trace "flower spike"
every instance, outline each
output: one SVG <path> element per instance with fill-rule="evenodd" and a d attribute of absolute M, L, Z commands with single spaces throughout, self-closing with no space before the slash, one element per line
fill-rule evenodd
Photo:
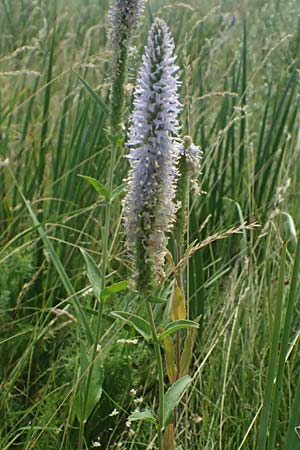
<path fill-rule="evenodd" d="M 180 144 L 175 137 L 179 132 L 178 115 L 181 107 L 178 97 L 178 77 L 176 73 L 178 68 L 175 64 L 174 43 L 166 23 L 160 19 L 156 19 L 153 24 L 149 33 L 147 45 L 145 49 L 134 98 L 134 108 L 131 118 L 131 125 L 128 145 L 130 149 L 129 159 L 131 166 L 129 174 L 127 195 L 124 202 L 124 217 L 128 245 L 134 258 L 136 288 L 142 292 L 150 292 L 158 280 L 162 278 L 167 239 L 166 234 L 170 229 L 174 220 L 176 209 L 174 201 L 177 172 L 176 166 L 180 148 Z"/>
<path fill-rule="evenodd" d="M 115 51 L 118 50 L 120 46 L 128 44 L 128 41 L 132 35 L 132 32 L 137 28 L 140 18 L 143 13 L 145 6 L 145 0 L 112 0 L 108 15 L 110 28 L 109 31 L 109 36 L 112 46 Z"/>
<path fill-rule="evenodd" d="M 112 52 L 111 73 L 112 79 L 110 97 L 110 112 L 109 117 L 110 129 L 112 136 L 116 138 L 122 133 L 123 127 L 122 123 L 126 96 L 125 88 L 127 77 L 127 68 L 128 52 L 132 35 L 139 23 L 139 20 L 144 10 L 145 4 L 145 0 L 111 0 L 109 12 L 109 37 L 113 53 Z"/>

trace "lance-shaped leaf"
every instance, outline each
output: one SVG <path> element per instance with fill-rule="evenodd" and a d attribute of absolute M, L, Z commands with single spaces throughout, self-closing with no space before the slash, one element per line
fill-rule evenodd
<path fill-rule="evenodd" d="M 131 421 L 141 421 L 139 420 L 154 422 L 156 421 L 156 419 L 152 411 L 148 408 L 144 409 L 146 410 L 140 411 L 135 411 L 130 415 L 128 419 Z"/>
<path fill-rule="evenodd" d="M 105 301 L 108 298 L 115 293 L 117 293 L 127 289 L 128 287 L 128 281 L 124 280 L 124 281 L 117 282 L 112 284 L 104 289 L 102 292 L 101 296 L 101 300 Z"/>
<path fill-rule="evenodd" d="M 111 197 L 111 202 L 120 196 L 124 193 L 126 192 L 126 184 L 124 183 L 114 189 L 112 192 Z"/>
<path fill-rule="evenodd" d="M 93 348 L 87 349 L 82 345 L 80 356 L 80 368 L 78 374 L 78 384 L 74 402 L 74 411 L 77 418 L 80 422 L 86 422 L 100 399 L 102 392 L 102 387 L 104 379 L 104 371 L 102 358 L 101 354 L 97 353 L 93 361 Z"/>
<path fill-rule="evenodd" d="M 87 82 L 87 81 L 80 76 L 74 69 L 73 72 L 78 78 L 87 90 L 95 102 L 96 104 L 101 110 L 104 114 L 107 114 L 109 110 L 108 107 L 103 100 L 91 87 Z"/>
<path fill-rule="evenodd" d="M 103 197 L 106 202 L 109 202 L 109 194 L 105 187 L 99 181 L 92 177 L 84 175 L 77 175 L 84 179 L 96 190 L 99 195 Z"/>
<path fill-rule="evenodd" d="M 182 377 L 188 373 L 191 364 L 193 353 L 193 349 L 197 333 L 197 329 L 193 328 L 192 328 L 188 330 L 188 333 L 184 343 L 184 348 L 181 356 L 180 363 L 180 376 Z"/>
<path fill-rule="evenodd" d="M 190 376 L 187 375 L 182 378 L 178 380 L 169 388 L 164 397 L 164 411 L 163 426 L 165 427 L 171 423 L 174 409 L 179 402 L 181 397 L 185 390 L 192 380 Z"/>
<path fill-rule="evenodd" d="M 182 320 L 186 318 L 186 310 L 185 299 L 184 294 L 182 290 L 179 286 L 177 282 L 175 282 L 172 295 L 171 302 L 171 307 L 170 316 L 173 321 L 176 320 Z"/>
<path fill-rule="evenodd" d="M 177 371 L 175 357 L 175 350 L 173 342 L 170 336 L 166 336 L 163 340 L 163 344 L 165 357 L 166 368 L 169 380 L 173 384 L 176 380 Z"/>
<path fill-rule="evenodd" d="M 196 322 L 189 320 L 173 320 L 175 321 L 169 323 L 165 328 L 165 329 L 159 336 L 159 340 L 161 341 L 167 336 L 181 329 L 192 328 L 199 328 L 199 324 Z"/>
<path fill-rule="evenodd" d="M 146 340 L 150 340 L 151 336 L 151 328 L 149 322 L 139 316 L 125 312 L 119 311 L 115 311 L 111 313 L 112 315 L 125 321 L 132 325 Z"/>
<path fill-rule="evenodd" d="M 83 249 L 81 249 L 81 252 L 84 258 L 86 265 L 87 271 L 87 275 L 92 287 L 94 294 L 98 300 L 100 299 L 101 291 L 101 273 L 99 268 L 92 257 Z"/>

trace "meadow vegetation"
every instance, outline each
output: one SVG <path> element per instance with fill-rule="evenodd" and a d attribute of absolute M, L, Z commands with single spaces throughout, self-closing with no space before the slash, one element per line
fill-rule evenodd
<path fill-rule="evenodd" d="M 113 200 L 109 230 L 105 225 L 106 192 L 100 186 L 106 186 L 111 147 L 107 123 L 109 96 L 111 51 L 107 36 L 108 0 L 22 0 L 18 2 L 0 0 L 0 434 L 0 450 L 80 450 L 93 448 L 135 450 L 155 448 L 155 430 L 151 421 L 127 421 L 136 407 L 157 406 L 158 394 L 153 346 L 143 340 L 134 328 L 111 312 L 119 311 L 146 316 L 145 306 L 135 291 L 127 287 L 133 265 L 126 249 L 122 214 L 123 184 L 129 168 L 124 141 L 120 140 L 113 169 Z M 186 450 L 300 450 L 300 322 L 299 289 L 300 246 L 298 242 L 300 174 L 299 82 L 300 58 L 300 6 L 298 0 L 200 0 L 181 1 L 150 0 L 129 55 L 129 74 L 125 112 L 127 118 L 132 108 L 133 89 L 152 20 L 157 15 L 167 22 L 174 38 L 181 82 L 180 100 L 184 107 L 181 119 L 183 135 L 190 135 L 204 153 L 198 178 L 201 193 L 190 197 L 186 267 L 183 275 L 188 297 L 188 317 L 199 322 L 190 374 L 193 380 L 178 407 L 177 444 Z M 166 300 L 170 297 L 172 264 L 167 257 L 165 284 L 161 285 L 159 295 Z M 165 302 L 153 306 L 158 325 L 168 314 Z M 99 269 L 105 241 L 106 281 L 99 280 Z M 107 287 L 102 291 L 100 316 L 98 294 L 91 288 L 99 282 Z M 101 183 L 94 188 L 84 177 L 92 177 Z M 172 253 L 176 244 L 171 236 L 168 247 Z"/>

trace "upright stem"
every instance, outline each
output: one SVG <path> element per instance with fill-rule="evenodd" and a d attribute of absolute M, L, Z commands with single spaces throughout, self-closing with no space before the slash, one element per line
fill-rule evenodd
<path fill-rule="evenodd" d="M 176 333 L 176 359 L 177 375 L 177 379 L 179 379 L 180 373 L 180 366 L 181 346 L 180 331 L 179 329 Z M 176 245 L 175 250 L 175 264 L 178 265 L 181 259 L 182 255 L 182 247 L 181 243 L 177 242 L 174 244 Z M 180 267 L 176 275 L 176 281 L 178 286 L 181 290 L 183 293 L 183 288 L 182 271 Z M 175 414 L 176 416 L 176 412 L 175 410 Z"/>
<path fill-rule="evenodd" d="M 152 334 L 152 337 L 154 345 L 155 355 L 157 363 L 158 376 L 159 386 L 159 400 L 158 421 L 158 449 L 163 450 L 163 433 L 164 407 L 164 387 L 163 366 L 160 345 L 157 333 L 153 315 L 151 306 L 150 301 L 146 300 L 147 313 L 149 317 Z"/>
<path fill-rule="evenodd" d="M 127 50 L 125 44 L 121 50 L 117 70 L 112 82 L 110 105 L 110 117 L 109 117 L 111 137 L 113 141 L 111 148 L 111 152 L 108 172 L 107 185 L 108 201 L 105 206 L 105 220 L 102 247 L 102 253 L 101 270 L 102 274 L 101 283 L 101 292 L 105 287 L 105 278 L 107 267 L 107 261 L 108 243 L 111 218 L 111 204 L 110 200 L 113 188 L 113 177 L 117 151 L 118 147 L 118 138 L 122 129 L 122 117 L 124 102 L 124 86 L 126 78 Z M 83 418 L 85 414 L 93 369 L 95 359 L 96 359 L 98 343 L 101 335 L 101 328 L 103 312 L 103 303 L 99 298 L 99 304 L 95 339 L 94 341 L 93 352 L 88 374 L 86 388 L 86 393 L 83 408 Z M 84 441 L 84 430 L 85 424 L 82 419 L 79 427 L 78 450 L 82 450 Z"/>
<path fill-rule="evenodd" d="M 177 371 L 176 376 L 177 381 L 180 377 L 181 365 L 180 366 L 181 354 L 181 339 L 180 330 L 176 330 L 176 367 Z M 175 244 L 175 264 L 178 265 L 182 257 L 182 253 L 183 247 L 181 243 L 182 242 L 176 241 Z M 181 268 L 179 266 L 177 274 L 176 275 L 176 282 L 179 288 L 181 289 L 182 293 L 184 293 L 183 288 L 183 277 Z M 177 419 L 177 407 L 175 407 L 174 410 L 173 418 L 173 422 L 174 430 L 176 425 Z"/>
<path fill-rule="evenodd" d="M 125 94 L 125 88 L 124 86 L 126 81 L 127 55 L 128 52 L 125 41 L 121 47 L 119 60 L 113 76 L 110 98 L 110 113 L 109 117 L 111 138 L 113 141 L 111 149 L 111 154 L 108 173 L 107 188 L 109 202 L 106 203 L 105 210 L 105 224 L 102 249 L 102 290 L 105 286 L 105 277 L 107 266 L 107 261 L 108 239 L 110 226 L 111 210 L 111 204 L 110 199 L 113 188 L 113 175 L 116 159 L 116 155 L 118 147 L 118 139 L 120 136 L 122 129 L 122 117 L 124 108 Z"/>
<path fill-rule="evenodd" d="M 124 112 L 125 98 L 125 88 L 127 76 L 127 66 L 128 52 L 126 40 L 124 39 L 120 45 L 119 56 L 115 65 L 113 68 L 112 81 L 110 97 L 110 108 L 109 119 L 110 131 L 113 138 L 119 135 L 122 129 L 122 121 Z"/>

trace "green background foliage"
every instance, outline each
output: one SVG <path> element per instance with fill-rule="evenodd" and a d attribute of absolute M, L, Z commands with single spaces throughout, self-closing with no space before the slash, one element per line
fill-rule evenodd
<path fill-rule="evenodd" d="M 186 450 L 264 450 L 257 447 L 261 407 L 267 387 L 276 374 L 268 378 L 268 364 L 274 328 L 279 331 L 279 342 L 275 357 L 275 370 L 283 370 L 278 420 L 269 427 L 276 430 L 276 449 L 297 450 L 300 446 L 295 427 L 300 425 L 299 398 L 299 289 L 295 284 L 294 301 L 289 293 L 300 217 L 299 206 L 300 173 L 299 106 L 300 8 L 298 0 L 238 0 L 174 2 L 151 0 L 130 56 L 127 114 L 131 111 L 132 90 L 152 16 L 160 15 L 169 25 L 175 40 L 180 69 L 183 134 L 190 134 L 203 151 L 202 173 L 199 178 L 202 195 L 191 197 L 188 240 L 209 243 L 190 257 L 184 282 L 189 292 L 189 317 L 192 321 L 201 314 L 200 328 L 195 344 L 191 386 L 179 409 L 178 429 L 181 443 Z M 0 1 L 0 160 L 9 159 L 9 167 L 0 168 L 0 449 L 76 450 L 79 426 L 75 413 L 78 393 L 81 349 L 86 343 L 85 330 L 74 306 L 74 297 L 62 282 L 49 247 L 39 233 L 41 224 L 83 310 L 93 337 L 97 328 L 97 301 L 91 292 L 81 248 L 90 254 L 98 265 L 102 254 L 105 200 L 80 175 L 91 176 L 105 186 L 109 160 L 109 142 L 105 120 L 110 78 L 109 66 L 111 55 L 107 39 L 107 0 L 54 1 L 40 0 Z M 84 448 L 90 448 L 98 438 L 103 448 L 146 449 L 154 435 L 153 424 L 137 422 L 127 427 L 126 420 L 140 400 L 143 408 L 150 399 L 157 399 L 153 350 L 129 325 L 111 314 L 114 309 L 144 316 L 144 308 L 133 291 L 114 292 L 105 302 L 100 344 L 103 355 L 104 377 L 102 397 L 95 405 L 85 427 Z M 121 214 L 122 188 L 113 205 L 108 250 L 108 285 L 126 280 L 130 277 L 131 262 L 125 250 Z M 128 169 L 124 148 L 117 156 L 114 173 L 114 188 L 121 186 Z M 247 221 L 261 226 L 213 242 L 209 240 Z M 284 349 L 285 321 L 289 303 L 292 307 L 286 354 L 278 360 L 279 349 Z M 163 318 L 165 303 L 157 303 L 154 308 L 157 321 Z M 169 292 L 168 279 L 158 295 L 165 298 Z M 38 222 L 33 222 L 24 198 L 28 201 Z M 269 416 L 274 412 L 274 394 L 272 390 Z M 282 242 L 286 240 L 286 257 L 281 257 Z M 279 316 L 274 315 L 281 298 L 282 304 Z M 138 338 L 136 344 L 117 341 Z M 274 450 L 269 440 L 266 449 Z M 110 416 L 115 408 L 119 414 Z"/>

